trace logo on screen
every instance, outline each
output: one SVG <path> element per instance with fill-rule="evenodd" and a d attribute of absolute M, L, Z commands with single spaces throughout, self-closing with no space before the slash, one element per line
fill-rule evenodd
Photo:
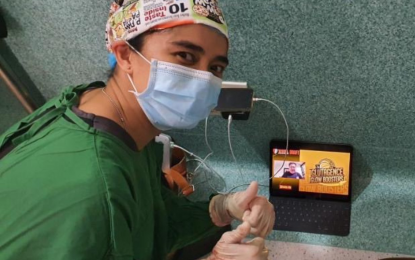
<path fill-rule="evenodd" d="M 332 160 L 325 158 L 327 159 L 322 159 L 319 163 L 315 165 L 315 168 L 311 169 L 310 182 L 311 183 L 338 183 L 344 181 L 345 181 L 343 167 L 336 167 L 334 162 Z"/>

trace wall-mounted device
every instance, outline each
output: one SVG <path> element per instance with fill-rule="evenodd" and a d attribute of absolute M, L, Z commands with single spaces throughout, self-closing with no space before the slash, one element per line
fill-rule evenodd
<path fill-rule="evenodd" d="M 213 109 L 212 114 L 214 115 L 221 114 L 223 118 L 228 119 L 229 114 L 230 116 L 231 114 L 234 120 L 248 120 L 253 103 L 253 89 L 249 88 L 246 82 L 223 82 L 221 91 L 220 93 L 217 107 Z"/>

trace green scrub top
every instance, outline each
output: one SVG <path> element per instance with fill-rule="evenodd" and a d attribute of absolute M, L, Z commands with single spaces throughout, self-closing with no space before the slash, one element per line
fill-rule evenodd
<path fill-rule="evenodd" d="M 113 121 L 85 113 L 92 123 L 88 123 L 88 118 L 81 118 L 72 107 L 78 105 L 80 95 L 87 89 L 105 86 L 102 81 L 67 89 L 58 97 L 51 100 L 36 111 L 13 126 L 0 137 L 0 149 L 4 157 L 0 159 L 0 259 L 60 259 L 64 260 L 119 259 L 162 260 L 170 252 L 195 242 L 218 231 L 211 221 L 208 211 L 208 202 L 192 202 L 185 198 L 179 198 L 161 183 L 161 174 L 162 146 L 152 142 L 139 152 L 128 140 L 132 140 L 130 136 L 123 140 L 104 127 L 94 127 L 94 124 L 115 125 Z M 5 155 L 5 150 L 10 151 Z"/>

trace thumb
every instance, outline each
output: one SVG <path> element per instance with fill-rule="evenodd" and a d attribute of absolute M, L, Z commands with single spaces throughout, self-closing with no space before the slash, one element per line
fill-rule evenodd
<path fill-rule="evenodd" d="M 245 243 L 247 244 L 257 246 L 257 247 L 262 249 L 265 246 L 264 239 L 259 237 L 255 237 L 255 238 Z"/>
<path fill-rule="evenodd" d="M 251 227 L 249 223 L 247 222 L 243 222 L 242 224 L 237 227 L 238 228 L 232 231 L 228 232 L 227 232 L 221 237 L 220 242 L 228 244 L 237 244 L 241 243 L 244 238 L 249 235 L 250 229 Z"/>
<path fill-rule="evenodd" d="M 242 220 L 243 221 L 248 221 L 249 215 L 250 217 L 251 211 L 250 210 L 246 210 L 243 215 Z"/>
<path fill-rule="evenodd" d="M 253 181 L 246 190 L 242 192 L 242 198 L 243 202 L 247 203 L 247 204 L 251 201 L 257 196 L 258 190 L 258 182 L 254 181 Z"/>

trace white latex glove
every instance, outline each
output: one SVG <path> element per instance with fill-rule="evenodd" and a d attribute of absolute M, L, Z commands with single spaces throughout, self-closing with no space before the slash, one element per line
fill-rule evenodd
<path fill-rule="evenodd" d="M 205 260 L 264 260 L 268 259 L 268 250 L 264 246 L 264 239 L 258 237 L 248 242 L 242 242 L 245 237 L 250 233 L 250 226 L 248 222 L 244 222 L 235 230 L 228 232 L 224 233 L 214 248 L 210 257 Z"/>
<path fill-rule="evenodd" d="M 224 195 L 215 196 L 211 201 L 210 206 L 210 212 L 212 220 L 217 226 L 223 226 L 229 224 L 233 219 L 237 219 L 241 221 L 246 221 L 250 224 L 251 228 L 250 232 L 251 234 L 265 238 L 272 230 L 275 220 L 275 213 L 273 205 L 264 197 L 257 195 L 258 191 L 258 183 L 253 181 L 245 191 Z"/>

